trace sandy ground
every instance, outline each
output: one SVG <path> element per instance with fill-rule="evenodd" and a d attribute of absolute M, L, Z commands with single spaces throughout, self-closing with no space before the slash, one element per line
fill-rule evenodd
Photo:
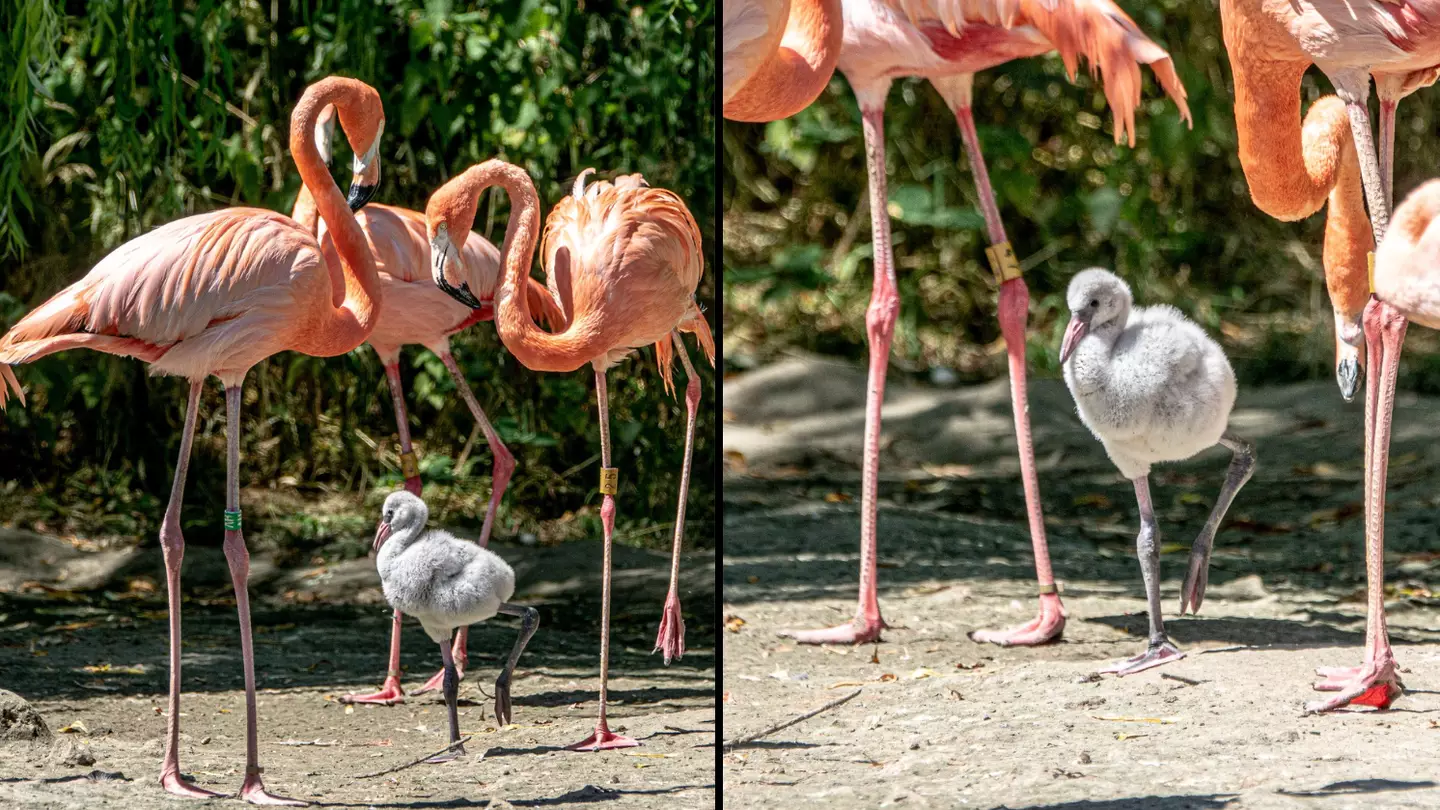
<path fill-rule="evenodd" d="M 727 380 L 723 676 L 726 739 L 762 729 L 861 689 L 859 698 L 723 757 L 726 800 L 735 807 L 940 807 L 1177 810 L 1184 808 L 1440 808 L 1440 638 L 1431 586 L 1440 587 L 1434 531 L 1440 403 L 1403 393 L 1396 414 L 1386 550 L 1389 614 L 1406 691 L 1391 710 L 1301 716 L 1315 667 L 1359 664 L 1364 633 L 1360 405 L 1345 405 L 1327 383 L 1243 391 L 1231 427 L 1258 444 L 1259 470 L 1237 500 L 1217 540 L 1209 594 L 1200 617 L 1175 618 L 1189 544 L 1203 523 L 1229 458 L 1222 449 L 1160 471 L 1151 481 L 1162 534 L 1162 590 L 1170 635 L 1188 654 L 1183 660 L 1123 679 L 1095 674 L 1100 665 L 1142 650 L 1146 629 L 1142 586 L 1132 545 L 1139 518 L 1131 492 L 1078 421 L 1062 383 L 1033 381 L 1031 405 L 1052 556 L 1069 617 L 1063 642 L 1040 648 L 1004 649 L 969 641 L 967 630 L 1020 623 L 1034 615 L 1034 578 L 1005 382 L 951 390 L 894 381 L 887 394 L 880 507 L 881 606 L 890 628 L 881 643 L 858 648 L 802 647 L 774 635 L 775 629 L 838 624 L 854 614 L 864 369 L 799 357 Z"/>
<path fill-rule="evenodd" d="M 518 621 L 499 618 L 471 630 L 471 663 L 460 692 L 461 733 L 473 735 L 464 758 L 441 765 L 423 765 L 375 779 L 357 776 L 405 763 L 442 748 L 448 738 L 443 698 L 424 694 L 396 707 L 342 706 L 336 697 L 379 685 L 391 626 L 371 560 L 287 572 L 254 557 L 251 592 L 256 635 L 260 753 L 268 788 L 328 807 L 537 807 L 599 802 L 618 808 L 701 808 L 715 805 L 714 555 L 691 554 L 682 563 L 688 653 L 667 669 L 650 653 L 668 575 L 668 556 L 617 548 L 610 696 L 612 728 L 642 740 L 641 748 L 577 754 L 562 749 L 588 735 L 597 708 L 599 544 L 579 541 L 552 548 L 496 548 L 517 568 L 517 601 L 539 607 L 543 621 L 515 673 L 513 725 L 497 730 L 489 698 L 500 662 L 514 641 Z M 158 806 L 170 800 L 155 784 L 163 745 L 168 675 L 164 583 L 158 550 L 84 553 L 54 538 L 0 530 L 0 685 L 29 699 L 56 735 L 54 744 L 0 742 L 0 807 L 86 808 Z M 191 544 L 186 555 L 181 766 L 202 787 L 227 793 L 239 790 L 244 767 L 244 697 L 234 610 L 221 551 Z M 439 653 L 415 623 L 408 623 L 402 649 L 406 688 L 416 687 L 438 667 Z"/>

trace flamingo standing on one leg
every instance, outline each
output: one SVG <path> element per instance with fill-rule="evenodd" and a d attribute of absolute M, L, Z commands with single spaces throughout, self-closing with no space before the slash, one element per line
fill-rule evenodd
<path fill-rule="evenodd" d="M 971 113 L 972 74 L 1010 60 L 1059 50 L 1072 77 L 1080 57 L 1086 57 L 1103 78 L 1107 98 L 1116 115 L 1115 140 L 1134 139 L 1134 110 L 1140 102 L 1140 64 L 1149 64 L 1188 122 L 1185 94 L 1167 52 L 1148 39 L 1110 0 L 1063 0 L 1055 4 L 1031 0 L 934 1 L 844 0 L 844 42 L 838 66 L 851 83 L 862 113 L 871 201 L 886 200 L 883 108 L 892 79 L 913 74 L 931 79 L 956 116 L 976 180 L 991 247 L 987 249 L 999 281 L 999 319 L 1008 350 L 1012 400 L 1026 502 L 1040 592 L 1038 618 L 1010 630 L 973 632 L 972 638 L 1004 645 L 1039 644 L 1059 637 L 1066 617 L 1050 567 L 1029 426 L 1025 381 L 1025 333 L 1029 296 L 1002 224 L 985 168 Z M 874 239 L 874 287 L 866 321 L 870 355 L 861 503 L 861 567 L 859 605 L 853 622 L 825 630 L 781 632 L 805 643 L 856 643 L 877 640 L 885 624 L 880 614 L 876 586 L 876 525 L 881 412 L 890 345 L 899 308 L 887 209 L 880 201 L 870 206 Z"/>
<path fill-rule="evenodd" d="M 671 580 L 656 646 L 668 660 L 683 653 L 683 627 L 678 596 L 678 565 L 700 384 L 679 334 L 692 332 L 713 366 L 713 338 L 694 296 L 703 268 L 700 233 L 684 201 L 671 191 L 650 188 L 639 174 L 584 186 L 588 168 L 576 179 L 572 195 L 560 201 L 547 220 L 542 254 L 550 289 L 565 315 L 567 327 L 560 333 L 543 332 L 534 322 L 528 296 L 518 294 L 536 247 L 540 203 L 530 179 L 521 168 L 493 160 L 471 167 L 432 195 L 426 213 L 436 283 L 466 301 L 466 293 L 456 287 L 449 259 L 455 251 L 450 234 L 469 232 L 481 192 L 494 184 L 505 188 L 512 205 L 502 253 L 503 282 L 497 298 L 496 325 L 503 342 L 522 364 L 536 371 L 572 371 L 588 363 L 594 368 L 599 410 L 604 551 L 602 585 L 599 718 L 594 734 L 571 748 L 593 750 L 635 746 L 638 742 L 609 731 L 606 712 L 607 699 L 611 552 L 618 470 L 611 467 L 606 372 L 638 347 L 653 344 L 667 389 L 673 354 L 678 354 L 688 376 L 686 449 L 675 528 Z"/>
<path fill-rule="evenodd" d="M 304 804 L 266 792 L 259 767 L 254 662 L 247 587 L 249 555 L 242 535 L 238 477 L 241 386 L 248 369 L 281 350 L 330 357 L 352 350 L 368 338 L 382 308 L 376 267 L 354 217 L 308 136 L 322 107 L 333 103 L 358 158 L 351 202 L 362 202 L 373 190 L 379 175 L 378 144 L 385 119 L 376 90 L 356 80 L 331 77 L 309 86 L 291 114 L 290 147 L 297 166 L 334 238 L 335 249 L 328 258 L 314 237 L 292 219 L 270 211 L 236 207 L 181 219 L 130 241 L 110 253 L 85 276 L 31 312 L 0 339 L 0 364 L 20 364 L 69 348 L 86 348 L 147 361 L 153 374 L 181 375 L 190 381 L 188 405 L 172 492 L 160 533 L 167 575 L 170 628 L 170 685 L 167 740 L 160 780 L 167 792 L 196 799 L 217 795 L 182 780 L 178 759 L 181 638 L 179 576 L 184 547 L 179 518 L 202 381 L 211 374 L 221 379 L 226 395 L 228 453 L 224 547 L 234 587 L 239 618 L 247 710 L 246 765 L 241 797 L 254 804 Z M 9 368 L 0 375 L 20 391 Z"/>
<path fill-rule="evenodd" d="M 841 0 L 726 0 L 723 4 L 723 61 L 722 100 L 724 117 L 737 121 L 762 122 L 788 117 L 809 105 L 827 86 L 840 53 L 842 30 Z"/>
<path fill-rule="evenodd" d="M 1284 106 L 1271 111 L 1264 105 L 1274 94 L 1267 83 L 1289 88 L 1291 95 L 1306 64 L 1316 64 L 1330 79 L 1347 110 L 1374 242 L 1381 243 L 1389 223 L 1395 108 L 1401 98 L 1435 81 L 1440 71 L 1440 0 L 1222 0 L 1221 11 L 1226 43 L 1236 77 L 1237 116 L 1242 142 L 1242 159 L 1252 116 L 1283 115 Z M 1375 362 L 1392 349 L 1397 359 L 1406 321 L 1400 310 L 1372 297 L 1363 307 L 1361 319 L 1371 373 L 1366 395 L 1366 512 L 1367 576 L 1370 600 L 1365 663 L 1356 668 L 1322 668 L 1316 690 L 1338 692 L 1332 699 L 1307 705 L 1308 711 L 1323 711 L 1354 703 L 1386 707 L 1402 692 L 1384 621 L 1383 588 L 1383 493 L 1389 426 L 1377 424 L 1375 400 L 1379 393 Z M 1376 80 L 1381 102 L 1380 147 L 1377 155 L 1367 107 L 1371 76 Z M 1292 163 L 1287 173 L 1278 174 L 1279 198 L 1285 195 L 1284 185 L 1314 183 L 1305 166 Z M 1245 169 L 1253 188 L 1266 171 L 1258 161 Z M 1359 274 L 1351 261 L 1345 273 L 1351 288 L 1358 287 Z M 1351 235 L 1353 242 L 1367 247 L 1363 238 Z M 1385 384 L 1393 391 L 1393 368 Z"/>
<path fill-rule="evenodd" d="M 1353 133 L 1358 125 L 1369 138 L 1365 107 L 1370 64 L 1374 64 L 1380 107 L 1379 181 L 1388 207 L 1393 166 L 1394 116 L 1399 100 L 1436 79 L 1436 66 L 1393 70 L 1383 65 L 1419 44 L 1421 29 L 1407 27 L 1406 20 L 1435 16 L 1421 4 L 1367 2 L 1346 4 L 1342 10 L 1336 3 L 1264 5 L 1254 0 L 1227 0 L 1221 4 L 1222 25 L 1235 83 L 1235 104 L 1241 161 L 1255 205 L 1278 219 L 1290 221 L 1306 218 L 1330 201 L 1322 258 L 1336 323 L 1336 380 L 1346 401 L 1353 399 L 1361 375 L 1363 335 L 1361 316 L 1369 297 L 1368 255 L 1373 249 L 1372 227 L 1366 214 L 1360 166 Z M 1339 96 L 1327 96 L 1312 104 L 1301 123 L 1298 88 L 1308 66 L 1318 63 L 1336 86 Z M 1342 56 L 1314 43 L 1343 36 L 1354 53 Z M 1440 63 L 1432 48 L 1429 61 Z"/>
<path fill-rule="evenodd" d="M 480 235 L 471 231 L 456 259 L 458 276 L 477 299 L 476 307 L 460 304 L 435 287 L 429 276 L 430 255 L 423 214 L 412 210 L 373 203 L 356 215 L 377 266 L 383 298 L 388 302 L 369 339 L 385 370 L 394 408 L 406 489 L 419 497 L 423 485 L 412 446 L 398 362 L 402 345 L 421 344 L 441 358 L 493 453 L 492 493 L 477 543 L 486 548 L 500 502 L 516 463 L 490 422 L 450 352 L 449 337 L 473 324 L 493 318 L 493 297 L 499 281 L 499 251 Z M 397 609 L 393 615 L 387 674 L 378 692 L 341 696 L 341 702 L 391 705 L 403 702 L 405 693 L 400 683 L 400 643 L 402 615 Z M 329 249 L 333 244 L 315 210 L 313 195 L 302 185 L 291 214 Z M 531 304 L 550 325 L 560 323 L 560 311 L 541 283 L 529 279 Z M 316 125 L 316 147 L 328 165 L 335 109 L 327 106 Z M 468 625 L 456 632 L 452 656 L 462 679 L 468 662 Z M 443 668 L 412 694 L 420 694 L 440 689 L 445 681 Z"/>

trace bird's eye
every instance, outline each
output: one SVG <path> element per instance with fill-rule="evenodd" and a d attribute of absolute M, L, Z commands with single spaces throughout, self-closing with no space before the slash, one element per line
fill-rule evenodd
<path fill-rule="evenodd" d="M 1089 304 L 1090 307 L 1094 308 L 1098 307 L 1099 303 L 1098 299 L 1092 299 Z"/>

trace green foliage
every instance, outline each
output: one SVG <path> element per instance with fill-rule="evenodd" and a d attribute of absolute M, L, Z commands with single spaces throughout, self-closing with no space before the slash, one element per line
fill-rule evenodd
<path fill-rule="evenodd" d="M 1057 56 L 1014 61 L 977 75 L 974 114 L 1000 211 L 1032 295 L 1029 358 L 1036 373 L 1054 376 L 1066 312 L 1062 293 L 1074 272 L 1095 264 L 1113 269 L 1129 280 L 1141 302 L 1171 302 L 1224 338 L 1242 377 L 1248 382 L 1331 377 L 1333 334 L 1320 261 L 1323 214 L 1295 224 L 1276 221 L 1254 207 L 1239 163 L 1230 70 L 1215 0 L 1119 0 L 1140 26 L 1172 54 L 1186 90 L 1195 125 L 1189 130 L 1151 77 L 1145 83 L 1136 148 L 1116 145 L 1102 89 L 1084 70 L 1072 84 Z M 726 122 L 723 129 L 726 361 L 761 361 L 788 346 L 861 358 L 865 351 L 865 311 L 872 287 L 866 171 L 859 112 L 845 77 L 838 73 L 817 103 L 791 119 L 762 126 Z M 926 80 L 904 79 L 893 85 L 885 112 L 889 197 L 902 308 L 891 363 L 904 370 L 951 367 L 970 380 L 1005 374 L 1004 353 L 996 350 L 995 285 L 984 256 L 985 236 L 975 186 L 953 116 Z M 1437 125 L 1434 88 L 1421 91 L 1401 105 L 1397 128 L 1396 201 L 1440 166 L 1440 145 L 1429 135 Z M 1314 69 L 1304 84 L 1305 105 L 1332 89 Z"/>
<path fill-rule="evenodd" d="M 30 2 L 0 9 L 0 105 L 0 327 L 11 324 L 125 240 L 184 215 L 238 203 L 288 211 L 300 186 L 287 146 L 290 108 L 308 83 L 331 73 L 357 77 L 379 88 L 386 111 L 381 202 L 422 209 L 431 191 L 472 163 L 496 156 L 526 168 L 545 202 L 558 201 L 581 168 L 642 174 L 686 199 L 709 246 L 715 244 L 713 116 L 715 5 L 711 0 L 670 0 L 648 4 L 520 0 L 467 4 L 433 0 L 291 0 L 160 4 L 91 0 L 85 3 Z M 111 485 L 135 490 L 134 521 L 115 532 L 153 533 L 168 495 L 187 389 L 181 380 L 147 377 L 141 363 L 74 350 L 20 368 L 31 402 L 0 417 L 0 478 L 18 481 L 0 499 L 14 506 L 6 520 L 35 522 Z M 328 360 L 283 353 L 261 364 L 246 378 L 241 485 L 274 491 L 377 493 L 400 485 L 392 409 L 383 371 L 368 346 Z M 531 531 L 563 539 L 597 510 L 598 429 L 591 374 L 531 374 L 506 354 L 488 323 L 452 338 L 456 359 L 519 465 L 501 510 L 497 534 Z M 648 348 L 610 374 L 612 437 L 622 476 L 620 528 L 664 545 L 666 532 L 651 530 L 673 520 L 683 449 L 684 407 L 663 394 Z M 456 475 L 455 470 L 474 422 L 439 359 L 414 346 L 400 362 L 428 494 L 436 484 L 451 521 L 480 523 L 489 494 L 490 456 L 481 437 Z M 217 385 L 207 385 L 189 480 L 185 526 L 218 535 L 224 479 L 224 406 Z M 713 408 L 705 407 L 699 423 L 689 538 L 713 543 Z M 276 518 L 275 537 L 326 538 L 354 527 Z M 496 193 L 482 208 L 475 227 L 497 244 L 506 224 L 506 200 Z M 71 530 L 110 527 L 100 517 L 64 514 Z M 709 272 L 698 297 L 714 299 Z M 713 377 L 706 371 L 706 398 L 713 405 Z M 338 137 L 337 166 L 349 162 Z"/>

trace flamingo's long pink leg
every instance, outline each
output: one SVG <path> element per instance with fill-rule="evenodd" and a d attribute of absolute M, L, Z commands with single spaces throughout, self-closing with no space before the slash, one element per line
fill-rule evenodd
<path fill-rule="evenodd" d="M 184 551 L 184 538 L 181 530 L 180 515 L 202 382 L 191 381 L 178 461 L 169 501 L 160 532 L 164 562 L 166 568 L 170 639 L 170 687 L 168 707 L 166 744 L 160 779 L 161 784 L 168 793 L 190 798 L 213 798 L 221 794 L 199 788 L 184 780 L 180 773 L 178 755 L 181 679 L 181 611 L 180 574 Z"/>
<path fill-rule="evenodd" d="M 664 662 L 668 665 L 673 659 L 684 655 L 684 626 L 678 592 L 679 563 L 684 530 L 686 507 L 696 420 L 701 392 L 700 380 L 691 362 L 679 332 L 672 332 L 671 337 L 687 375 L 686 401 L 687 421 L 685 451 L 673 542 L 671 578 L 655 648 L 662 653 Z"/>
<path fill-rule="evenodd" d="M 1042 644 L 1060 638 L 1067 618 L 1055 582 L 1049 556 L 1028 414 L 1026 344 L 1029 296 L 1027 286 L 1016 268 L 1015 277 L 1002 280 L 999 292 L 998 317 L 1007 348 L 1012 404 L 1025 498 L 1039 588 L 1039 612 L 1036 618 L 1019 626 L 1003 630 L 978 630 L 971 633 L 971 639 L 1005 646 Z M 989 179 L 970 106 L 956 108 L 956 117 L 977 187 L 980 205 L 986 223 L 989 240 L 999 255 L 1013 262 L 1013 256 Z"/>
<path fill-rule="evenodd" d="M 227 469 L 225 529 L 223 547 L 231 573 L 240 627 L 244 679 L 246 692 L 246 761 L 245 776 L 240 795 L 246 802 L 269 805 L 305 806 L 305 802 L 272 794 L 265 790 L 258 760 L 257 716 L 252 629 L 248 598 L 249 555 L 242 535 L 238 484 L 239 438 L 242 397 L 242 385 L 238 382 L 225 388 L 227 415 Z"/>
<path fill-rule="evenodd" d="M 492 472 L 492 492 L 478 542 L 483 547 L 487 546 L 501 500 L 515 469 L 515 458 L 504 444 L 477 400 L 452 355 L 448 351 L 439 354 L 453 379 L 473 417 L 480 426 L 494 457 Z M 458 663 L 463 672 L 463 657 Z"/>
<path fill-rule="evenodd" d="M 615 510 L 613 494 L 603 493 L 601 513 L 604 537 L 603 550 L 599 711 L 595 732 L 584 740 L 568 747 L 572 750 L 592 751 L 639 746 L 639 741 L 610 732 L 607 721 L 609 634 L 612 540 Z M 608 422 L 608 394 L 604 370 L 597 365 L 595 369 L 596 391 L 599 410 L 602 468 L 609 471 L 611 462 Z"/>
<path fill-rule="evenodd" d="M 1394 396 L 1400 355 L 1407 326 L 1405 317 L 1390 305 L 1372 297 L 1363 314 L 1369 365 L 1371 371 L 1366 400 L 1366 474 L 1365 489 L 1368 602 L 1365 662 L 1357 669 L 1327 667 L 1316 672 L 1326 679 L 1314 685 L 1317 690 L 1338 692 L 1332 699 L 1308 703 L 1305 708 L 1308 713 L 1327 711 L 1351 704 L 1368 705 L 1386 709 L 1403 691 L 1389 639 L 1384 604 L 1384 565 L 1383 550 L 1385 493 Z"/>
<path fill-rule="evenodd" d="M 871 97 L 861 103 L 869 182 L 870 211 L 872 220 L 874 277 L 871 300 L 866 317 L 869 360 L 861 499 L 861 559 L 858 608 L 855 618 L 850 623 L 826 629 L 807 631 L 781 630 L 780 635 L 790 637 L 801 643 L 863 643 L 878 640 L 885 625 L 878 605 L 877 582 L 877 553 L 878 474 L 882 407 L 891 344 L 900 303 L 894 270 L 887 205 L 887 191 L 883 119 L 884 97 L 882 92 L 877 99 Z"/>
<path fill-rule="evenodd" d="M 378 692 L 363 694 L 350 694 L 340 697 L 341 703 L 352 703 L 390 705 L 404 702 L 404 692 L 400 680 L 400 653 L 403 618 L 401 611 L 395 610 L 393 614 L 387 673 L 381 688 Z M 399 372 L 397 358 L 386 358 L 385 367 L 388 385 L 391 395 L 402 454 L 408 456 L 414 452 L 408 426 L 408 416 L 404 398 L 403 385 Z M 421 495 L 422 482 L 418 474 L 405 478 L 405 488 L 417 497 Z"/>

